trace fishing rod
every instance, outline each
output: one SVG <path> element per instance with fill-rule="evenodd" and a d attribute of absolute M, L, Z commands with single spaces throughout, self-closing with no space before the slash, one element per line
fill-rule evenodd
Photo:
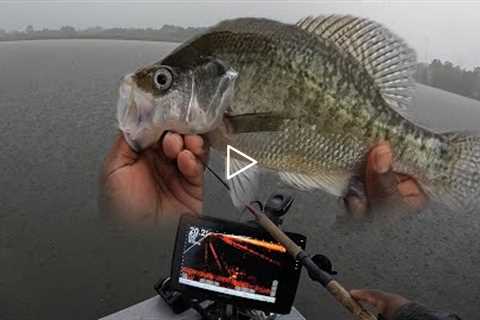
<path fill-rule="evenodd" d="M 309 276 L 313 281 L 318 282 L 342 305 L 359 320 L 377 320 L 377 317 L 367 310 L 353 298 L 347 290 L 336 280 L 329 274 L 320 268 L 305 251 L 292 240 L 274 223 L 269 219 L 265 213 L 257 210 L 249 204 L 244 204 L 245 208 L 254 216 L 256 222 L 272 236 L 276 240 L 285 247 L 287 251 L 292 257 L 300 262 L 307 270 Z M 230 192 L 230 186 L 212 169 L 200 159 L 199 160 L 206 167 L 225 188 Z"/>

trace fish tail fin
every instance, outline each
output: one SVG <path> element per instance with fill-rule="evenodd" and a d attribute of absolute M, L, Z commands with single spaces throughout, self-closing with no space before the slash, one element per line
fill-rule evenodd
<path fill-rule="evenodd" d="M 454 132 L 444 134 L 444 136 L 448 141 L 448 160 L 447 164 L 448 168 L 448 174 L 443 177 L 448 182 L 444 186 L 443 190 L 436 190 L 433 197 L 450 207 L 455 209 L 470 210 L 480 208 L 480 134 L 468 132 Z"/>

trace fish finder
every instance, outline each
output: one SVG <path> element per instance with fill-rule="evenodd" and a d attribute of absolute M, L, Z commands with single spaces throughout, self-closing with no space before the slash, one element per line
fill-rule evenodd
<path fill-rule="evenodd" d="M 301 265 L 287 253 L 286 249 L 261 228 L 205 216 L 197 216 L 183 215 L 178 226 L 170 279 L 172 288 L 190 297 L 212 300 L 247 308 L 281 314 L 285 314 L 290 312 L 295 297 L 301 270 Z M 289 237 L 301 247 L 305 247 L 306 240 L 305 236 L 294 233 L 287 233 Z"/>

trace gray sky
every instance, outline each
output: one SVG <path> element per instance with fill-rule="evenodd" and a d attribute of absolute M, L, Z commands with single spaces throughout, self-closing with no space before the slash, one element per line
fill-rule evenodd
<path fill-rule="evenodd" d="M 175 24 L 185 26 L 208 26 L 226 18 L 245 16 L 260 16 L 272 18 L 286 22 L 294 22 L 303 16 L 310 15 L 334 13 L 347 13 L 371 18 L 380 22 L 400 35 L 416 50 L 420 61 L 425 61 L 434 58 L 447 59 L 464 67 L 480 66 L 480 1 L 392 1 L 235 1 L 91 1 L 0 1 L 0 27 L 7 30 L 18 29 L 22 30 L 30 23 L 37 29 L 46 28 L 57 28 L 63 25 L 71 25 L 77 28 L 83 28 L 92 26 L 113 27 L 152 27 L 157 28 L 164 24 Z"/>

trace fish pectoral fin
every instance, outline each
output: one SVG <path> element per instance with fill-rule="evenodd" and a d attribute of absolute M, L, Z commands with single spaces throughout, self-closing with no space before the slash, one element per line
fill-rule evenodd
<path fill-rule="evenodd" d="M 230 196 L 235 207 L 242 208 L 247 204 L 249 204 L 254 201 L 258 200 L 259 182 L 261 173 L 258 166 L 254 166 L 234 176 L 227 180 L 227 183 L 230 189 Z M 230 157 L 230 172 L 233 173 L 237 172 L 248 165 L 248 162 L 241 161 Z M 226 157 L 225 161 L 227 161 Z"/>
<path fill-rule="evenodd" d="M 415 86 L 413 75 L 416 69 L 417 62 L 415 51 L 409 47 L 402 39 L 380 24 L 371 20 L 348 15 L 325 15 L 316 17 L 310 16 L 304 18 L 297 22 L 296 26 L 334 44 L 342 54 L 349 55 L 363 65 L 379 89 L 381 94 L 390 107 L 403 115 L 412 102 L 413 90 Z"/>
<path fill-rule="evenodd" d="M 280 172 L 279 175 L 281 180 L 293 187 L 302 191 L 310 191 L 320 189 L 336 196 L 343 196 L 347 190 L 351 176 L 351 174 L 345 171 L 334 171 L 327 173 L 327 172 L 319 174 L 311 175 L 287 172 Z"/>

